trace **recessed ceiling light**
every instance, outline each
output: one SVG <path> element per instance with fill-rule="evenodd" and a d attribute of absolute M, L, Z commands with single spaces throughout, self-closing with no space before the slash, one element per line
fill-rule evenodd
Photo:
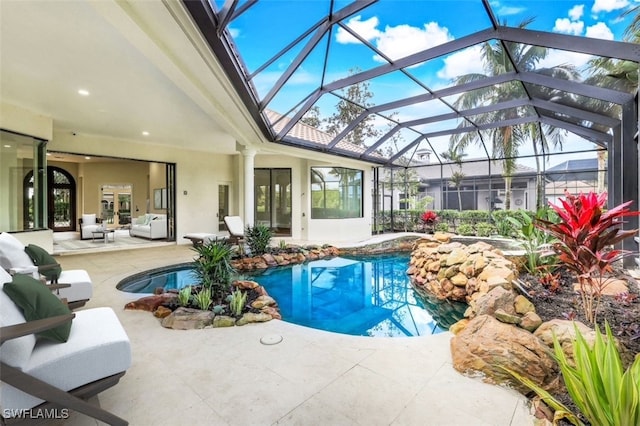
<path fill-rule="evenodd" d="M 143 131 L 142 134 L 144 136 L 149 136 L 149 132 L 147 131 Z"/>
<path fill-rule="evenodd" d="M 79 89 L 78 91 L 78 95 L 79 94 L 83 96 L 89 96 L 90 92 L 87 90 L 83 89 Z"/>
<path fill-rule="evenodd" d="M 5 144 L 4 147 L 7 148 L 11 148 L 11 145 L 7 144 Z"/>
<path fill-rule="evenodd" d="M 84 157 L 86 160 L 90 160 L 92 158 L 90 156 L 86 156 Z"/>

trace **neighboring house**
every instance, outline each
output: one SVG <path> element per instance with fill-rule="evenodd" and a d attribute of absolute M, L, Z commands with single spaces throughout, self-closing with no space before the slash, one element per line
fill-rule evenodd
<path fill-rule="evenodd" d="M 427 163 L 415 169 L 420 177 L 422 193 L 433 197 L 433 208 L 437 210 L 446 209 L 458 210 L 458 188 L 451 185 L 450 178 L 454 172 L 460 171 L 465 175 L 460 187 L 460 197 L 462 201 L 462 210 L 477 210 L 504 209 L 506 193 L 502 161 L 497 160 L 489 161 L 485 159 L 466 159 L 460 167 L 456 164 L 444 165 Z M 520 164 L 516 164 L 511 186 L 512 196 L 511 209 L 530 209 L 535 208 L 535 169 Z"/>
<path fill-rule="evenodd" d="M 547 169 L 545 174 L 546 178 L 545 194 L 546 200 L 553 203 L 557 203 L 558 199 L 565 196 L 565 191 L 575 194 L 582 192 L 599 191 L 598 187 L 600 178 L 602 189 L 606 188 L 606 181 L 607 177 L 606 168 L 606 161 L 604 170 L 599 170 L 598 162 L 598 158 L 586 158 L 569 160 Z"/>

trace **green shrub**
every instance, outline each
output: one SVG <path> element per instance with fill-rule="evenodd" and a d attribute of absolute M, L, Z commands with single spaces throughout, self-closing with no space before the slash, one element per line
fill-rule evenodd
<path fill-rule="evenodd" d="M 449 224 L 444 222 L 440 222 L 435 224 L 435 231 L 442 232 L 449 232 Z"/>
<path fill-rule="evenodd" d="M 459 235 L 466 236 L 473 236 L 475 235 L 475 231 L 473 225 L 466 223 L 457 226 L 456 230 Z"/>
<path fill-rule="evenodd" d="M 481 222 L 489 222 L 491 216 L 489 211 L 481 210 L 465 210 L 460 213 L 460 218 L 461 222 L 464 222 L 474 224 Z"/>
<path fill-rule="evenodd" d="M 493 224 L 486 222 L 478 222 L 475 227 L 476 231 L 476 235 L 480 237 L 487 237 L 493 234 L 495 230 L 495 226 Z"/>
<path fill-rule="evenodd" d="M 178 304 L 183 307 L 184 307 L 188 306 L 191 299 L 191 296 L 192 290 L 191 286 L 188 286 L 181 289 L 178 294 Z"/>
<path fill-rule="evenodd" d="M 452 224 L 453 224 L 460 214 L 460 212 L 456 210 L 446 209 L 448 210 L 444 210 L 436 211 L 436 212 L 439 218 L 443 221 L 447 221 Z"/>
<path fill-rule="evenodd" d="M 245 239 L 252 256 L 260 256 L 268 252 L 269 246 L 274 232 L 269 227 L 262 225 L 257 225 L 253 227 L 248 226 L 245 232 Z"/>
<path fill-rule="evenodd" d="M 213 241 L 207 244 L 198 245 L 193 248 L 199 255 L 194 262 L 194 273 L 203 286 L 210 289 L 213 297 L 217 299 L 222 298 L 229 292 L 229 285 L 234 269 L 231 265 L 232 247 L 225 241 Z"/>
<path fill-rule="evenodd" d="M 590 424 L 602 426 L 640 425 L 640 356 L 636 357 L 632 365 L 624 371 L 616 341 L 608 324 L 605 323 L 606 333 L 604 337 L 596 326 L 596 334 L 593 347 L 590 346 L 576 326 L 576 339 L 573 344 L 574 362 L 568 360 L 558 339 L 554 336 L 554 353 L 560 367 L 567 390 L 573 401 Z M 575 425 L 583 425 L 577 416 L 530 380 L 508 370 L 517 379 L 535 392 L 549 405 L 556 410 L 554 420 L 564 417 Z"/>
<path fill-rule="evenodd" d="M 540 275 L 546 273 L 556 265 L 558 259 L 556 255 L 545 252 L 544 247 L 557 241 L 552 235 L 535 226 L 536 219 L 544 219 L 548 218 L 548 209 L 541 209 L 535 217 L 531 212 L 523 210 L 518 210 L 515 216 L 509 216 L 505 218 L 512 223 L 515 236 L 523 247 L 526 253 L 527 260 L 525 264 L 526 270 L 530 273 Z"/>
<path fill-rule="evenodd" d="M 199 309 L 203 310 L 207 310 L 212 303 L 212 299 L 211 298 L 212 294 L 210 289 L 203 287 L 194 297 L 195 302 Z"/>
<path fill-rule="evenodd" d="M 235 316 L 240 316 L 246 305 L 247 293 L 237 289 L 231 295 L 230 307 L 231 313 Z"/>

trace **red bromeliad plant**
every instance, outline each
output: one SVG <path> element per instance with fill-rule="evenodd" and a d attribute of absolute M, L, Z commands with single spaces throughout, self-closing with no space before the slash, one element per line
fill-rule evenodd
<path fill-rule="evenodd" d="M 428 210 L 430 211 L 425 211 L 422 215 L 421 220 L 422 218 L 423 223 L 430 225 L 433 225 L 438 219 L 438 218 L 437 214 L 433 211 Z"/>
<path fill-rule="evenodd" d="M 632 201 L 627 202 L 603 212 L 607 199 L 607 193 L 596 194 L 592 192 L 575 196 L 565 191 L 565 200 L 560 199 L 561 206 L 549 203 L 559 216 L 561 221 L 557 223 L 536 219 L 536 226 L 557 238 L 559 242 L 554 244 L 554 250 L 559 256 L 559 261 L 577 274 L 584 313 L 587 320 L 592 323 L 596 322 L 600 299 L 604 289 L 612 279 L 604 277 L 612 271 L 612 264 L 629 253 L 623 250 L 613 249 L 613 245 L 636 234 L 637 230 L 622 230 L 622 217 L 637 216 L 640 212 L 632 212 L 628 208 Z"/>
<path fill-rule="evenodd" d="M 430 227 L 433 232 L 433 230 L 436 221 L 438 220 L 438 215 L 433 211 L 429 210 L 427 211 L 426 211 L 422 214 L 421 219 L 424 225 Z"/>

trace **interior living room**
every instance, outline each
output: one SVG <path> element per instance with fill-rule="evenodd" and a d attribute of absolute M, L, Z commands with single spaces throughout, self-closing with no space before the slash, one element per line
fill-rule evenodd
<path fill-rule="evenodd" d="M 47 171 L 52 176 L 48 179 L 49 221 L 48 227 L 53 230 L 53 250 L 56 255 L 81 250 L 102 250 L 114 248 L 142 247 L 168 241 L 167 229 L 174 227 L 167 222 L 167 168 L 168 164 L 107 157 L 101 157 L 53 152 L 47 152 Z"/>

